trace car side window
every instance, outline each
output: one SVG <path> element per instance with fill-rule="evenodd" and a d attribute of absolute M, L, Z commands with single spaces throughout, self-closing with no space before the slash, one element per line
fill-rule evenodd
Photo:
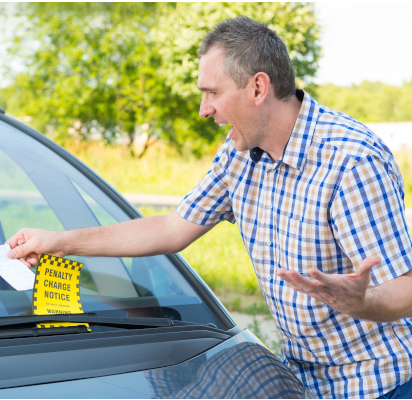
<path fill-rule="evenodd" d="M 60 231 L 64 230 L 63 226 L 53 211 L 39 191 L 19 165 L 4 153 L 0 151 L 0 218 L 2 234 L 0 233 L 1 244 L 19 230 L 27 226 L 44 229 Z"/>

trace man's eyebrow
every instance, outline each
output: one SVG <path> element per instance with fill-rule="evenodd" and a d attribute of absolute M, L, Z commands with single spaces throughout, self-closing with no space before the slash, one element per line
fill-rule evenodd
<path fill-rule="evenodd" d="M 198 90 L 202 91 L 200 92 L 211 91 L 218 92 L 218 89 L 217 88 L 213 88 L 201 87 L 198 86 Z"/>

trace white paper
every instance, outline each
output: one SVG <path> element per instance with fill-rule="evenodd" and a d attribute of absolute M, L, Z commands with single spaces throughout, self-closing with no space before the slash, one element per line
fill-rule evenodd
<path fill-rule="evenodd" d="M 20 261 L 16 259 L 10 259 L 7 255 L 7 253 L 10 249 L 10 245 L 0 245 L 0 276 L 6 281 L 15 289 L 19 291 L 32 289 L 34 285 L 35 277 L 34 273 L 28 268 Z"/>

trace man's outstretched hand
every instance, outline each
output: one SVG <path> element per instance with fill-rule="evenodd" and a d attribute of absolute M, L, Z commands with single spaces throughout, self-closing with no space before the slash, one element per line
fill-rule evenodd
<path fill-rule="evenodd" d="M 369 304 L 368 300 L 367 291 L 370 280 L 370 275 L 372 267 L 380 263 L 381 259 L 377 256 L 371 256 L 364 259 L 356 273 L 348 274 L 326 274 L 316 269 L 311 268 L 307 271 L 313 280 L 305 277 L 293 270 L 280 269 L 277 274 L 294 289 L 317 299 L 342 313 L 348 314 L 358 319 L 362 319 L 366 317 L 367 309 Z"/>
<path fill-rule="evenodd" d="M 11 249 L 8 253 L 8 257 L 14 259 L 18 259 L 22 262 L 29 268 L 32 266 L 36 265 L 42 253 L 54 255 L 60 257 L 64 257 L 66 254 L 61 249 L 61 239 L 62 232 L 54 232 L 37 229 L 32 229 L 26 228 L 21 230 L 5 242 L 10 245 Z"/>

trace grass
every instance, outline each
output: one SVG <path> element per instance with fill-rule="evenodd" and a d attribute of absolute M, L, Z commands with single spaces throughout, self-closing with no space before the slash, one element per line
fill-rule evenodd
<path fill-rule="evenodd" d="M 207 172 L 211 164 L 213 155 L 206 156 L 200 160 L 187 156 L 182 156 L 160 144 L 149 149 L 146 155 L 140 159 L 132 157 L 127 147 L 118 145 L 108 146 L 98 142 L 85 143 L 77 141 L 65 144 L 65 148 L 81 160 L 95 171 L 120 192 L 125 193 L 157 194 L 162 195 L 179 195 L 184 196 Z"/>

